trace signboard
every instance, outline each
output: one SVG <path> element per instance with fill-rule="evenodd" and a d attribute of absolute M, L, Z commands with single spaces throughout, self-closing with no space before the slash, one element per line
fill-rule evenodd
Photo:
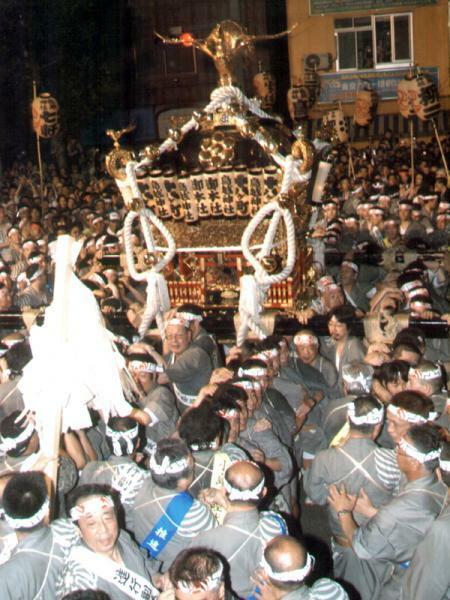
<path fill-rule="evenodd" d="M 351 73 L 329 73 L 320 75 L 321 87 L 318 104 L 326 104 L 339 102 L 346 103 L 350 103 L 354 102 L 357 89 L 361 79 L 368 81 L 377 93 L 380 100 L 388 100 L 397 98 L 397 86 L 400 81 L 410 69 L 400 69 L 381 71 L 371 70 L 359 71 Z M 427 67 L 420 69 L 434 79 L 438 86 L 438 67 Z"/>
<path fill-rule="evenodd" d="M 436 4 L 438 0 L 310 0 L 310 15 L 318 15 L 326 13 L 350 12 L 379 9 L 386 10 L 399 7 L 416 7 Z"/>

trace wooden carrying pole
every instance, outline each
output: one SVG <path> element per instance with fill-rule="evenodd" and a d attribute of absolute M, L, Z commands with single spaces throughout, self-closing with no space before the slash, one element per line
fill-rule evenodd
<path fill-rule="evenodd" d="M 43 198 L 44 185 L 43 174 L 43 169 L 41 153 L 40 141 L 40 137 L 37 131 L 35 132 L 36 138 L 37 157 L 38 163 L 39 172 L 40 180 L 40 195 L 41 201 Z M 37 99 L 37 94 L 36 81 L 33 80 L 33 100 Z"/>

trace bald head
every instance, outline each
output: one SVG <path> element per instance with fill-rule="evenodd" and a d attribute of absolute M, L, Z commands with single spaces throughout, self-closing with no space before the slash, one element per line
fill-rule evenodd
<path fill-rule="evenodd" d="M 266 494 L 265 479 L 262 471 L 256 464 L 249 461 L 238 461 L 230 466 L 225 473 L 224 482 L 224 486 L 229 501 L 239 509 L 245 505 L 249 508 L 255 507 Z"/>
<path fill-rule="evenodd" d="M 306 560 L 306 552 L 304 547 L 293 537 L 285 535 L 286 536 L 278 536 L 272 539 L 266 546 L 264 554 L 267 561 L 275 573 L 281 572 L 292 571 L 302 568 L 305 564 Z"/>
<path fill-rule="evenodd" d="M 255 488 L 260 483 L 264 476 L 260 468 L 254 463 L 247 461 L 238 461 L 229 467 L 226 472 L 226 477 L 229 483 L 234 487 L 240 490 L 247 490 Z"/>

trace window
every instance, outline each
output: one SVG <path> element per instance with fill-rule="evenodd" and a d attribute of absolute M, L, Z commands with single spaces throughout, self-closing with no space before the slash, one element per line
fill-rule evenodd
<path fill-rule="evenodd" d="M 408 65 L 413 60 L 412 43 L 412 14 L 383 15 L 335 19 L 334 23 L 337 51 L 337 70 L 359 70 L 390 66 Z"/>

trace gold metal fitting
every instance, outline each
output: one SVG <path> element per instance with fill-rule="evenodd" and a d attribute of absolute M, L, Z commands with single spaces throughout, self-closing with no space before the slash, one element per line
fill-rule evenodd
<path fill-rule="evenodd" d="M 174 141 L 177 144 L 182 140 L 183 136 L 183 134 L 181 130 L 176 128 L 170 128 L 168 131 L 168 137 Z"/>

